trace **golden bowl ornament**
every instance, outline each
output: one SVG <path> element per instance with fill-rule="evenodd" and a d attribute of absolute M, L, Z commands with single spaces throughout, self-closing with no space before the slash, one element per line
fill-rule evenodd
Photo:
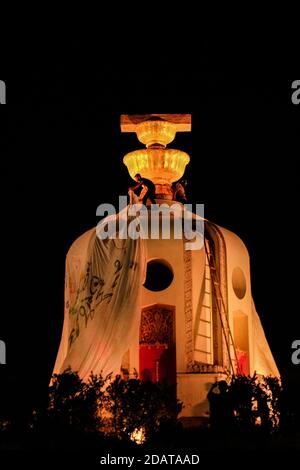
<path fill-rule="evenodd" d="M 134 179 L 135 174 L 139 173 L 144 177 L 150 179 L 156 184 L 167 184 L 171 185 L 175 181 L 179 180 L 184 174 L 186 165 L 189 163 L 190 159 L 189 155 L 182 151 L 174 149 L 158 148 L 150 148 L 138 150 L 129 153 L 124 157 L 123 161 L 128 169 L 130 176 Z"/>
<path fill-rule="evenodd" d="M 175 139 L 176 131 L 176 125 L 170 122 L 162 120 L 149 120 L 142 122 L 136 126 L 136 133 L 139 141 L 143 143 L 147 148 L 153 145 L 159 145 L 165 147 L 171 142 Z"/>

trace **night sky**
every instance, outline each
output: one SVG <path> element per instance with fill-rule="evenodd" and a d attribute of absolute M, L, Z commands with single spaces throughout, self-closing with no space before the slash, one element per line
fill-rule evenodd
<path fill-rule="evenodd" d="M 281 372 L 290 383 L 297 380 L 299 385 L 300 367 L 291 364 L 291 343 L 300 337 L 298 295 L 298 277 L 295 270 L 299 263 L 297 218 L 299 213 L 297 200 L 298 182 L 296 159 L 299 155 L 299 124 L 300 108 L 291 103 L 291 80 L 264 78 L 258 72 L 252 76 L 237 72 L 230 66 L 215 74 L 217 58 L 207 55 L 193 68 L 187 56 L 169 66 L 162 60 L 138 66 L 131 57 L 118 56 L 111 60 L 77 48 L 68 51 L 63 49 L 60 56 L 52 58 L 51 68 L 44 59 L 33 69 L 24 70 L 24 62 L 17 63 L 16 70 L 22 75 L 1 78 L 7 81 L 7 112 L 9 125 L 9 158 L 1 160 L 2 263 L 1 320 L 0 338 L 7 344 L 7 366 L 0 365 L 2 407 L 11 406 L 24 387 L 17 409 L 27 409 L 43 397 L 51 374 L 60 340 L 63 317 L 64 263 L 68 247 L 83 232 L 97 224 L 96 207 L 103 202 L 117 203 L 118 195 L 125 195 L 131 181 L 122 159 L 126 152 L 142 147 L 135 135 L 120 134 L 120 113 L 192 113 L 192 133 L 178 134 L 171 146 L 189 152 L 191 160 L 186 172 L 189 200 L 195 203 L 204 203 L 206 218 L 237 233 L 248 247 L 251 258 L 253 296 L 272 350 Z"/>

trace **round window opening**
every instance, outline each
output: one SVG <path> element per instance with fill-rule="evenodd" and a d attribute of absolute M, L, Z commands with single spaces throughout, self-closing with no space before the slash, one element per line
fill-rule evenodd
<path fill-rule="evenodd" d="M 147 266 L 146 279 L 144 285 L 144 287 L 151 291 L 160 291 L 164 290 L 170 286 L 173 280 L 174 276 L 173 271 L 170 265 L 166 261 L 158 259 L 148 261 Z"/>
<path fill-rule="evenodd" d="M 244 274 L 241 268 L 237 267 L 233 270 L 232 279 L 232 283 L 233 289 L 236 295 L 239 299 L 243 299 L 246 293 L 246 279 Z"/>

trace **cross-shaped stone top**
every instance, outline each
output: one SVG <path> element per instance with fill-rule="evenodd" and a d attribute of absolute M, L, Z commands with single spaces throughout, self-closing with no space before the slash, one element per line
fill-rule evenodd
<path fill-rule="evenodd" d="M 136 132 L 137 126 L 143 122 L 150 120 L 163 120 L 174 124 L 176 128 L 176 132 L 191 132 L 191 114 L 144 114 L 142 115 L 121 115 L 121 130 L 123 133 L 130 132 Z"/>
<path fill-rule="evenodd" d="M 173 141 L 177 132 L 191 132 L 191 114 L 147 114 L 145 115 L 121 115 L 121 132 L 135 132 L 140 142 L 146 145 L 147 148 L 151 146 L 158 146 L 166 147 L 166 145 Z"/>

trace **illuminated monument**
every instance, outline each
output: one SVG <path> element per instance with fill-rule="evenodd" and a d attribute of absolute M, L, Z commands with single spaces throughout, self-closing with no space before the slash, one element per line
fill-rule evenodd
<path fill-rule="evenodd" d="M 142 240 L 100 240 L 93 228 L 74 242 L 68 253 L 66 263 L 65 314 L 62 337 L 54 372 L 61 372 L 69 366 L 86 379 L 91 372 L 118 373 L 133 375 L 137 372 L 143 380 L 166 380 L 177 385 L 177 397 L 184 402 L 182 417 L 204 416 L 208 411 L 207 394 L 211 384 L 233 373 L 271 375 L 280 376 L 253 303 L 251 291 L 249 254 L 241 239 L 233 233 L 205 219 L 204 242 L 201 249 L 187 249 L 185 237 L 175 238 L 172 230 L 168 240 L 161 237 Z M 121 116 L 121 132 L 135 132 L 146 148 L 130 152 L 123 159 L 132 178 L 138 173 L 156 183 L 156 203 L 174 205 L 171 183 L 181 178 L 190 159 L 185 152 L 167 148 L 177 132 L 191 132 L 191 115 L 161 115 Z M 127 208 L 114 218 L 119 222 L 129 213 Z M 150 203 L 147 207 L 150 215 Z M 165 216 L 161 213 L 160 220 Z"/>

